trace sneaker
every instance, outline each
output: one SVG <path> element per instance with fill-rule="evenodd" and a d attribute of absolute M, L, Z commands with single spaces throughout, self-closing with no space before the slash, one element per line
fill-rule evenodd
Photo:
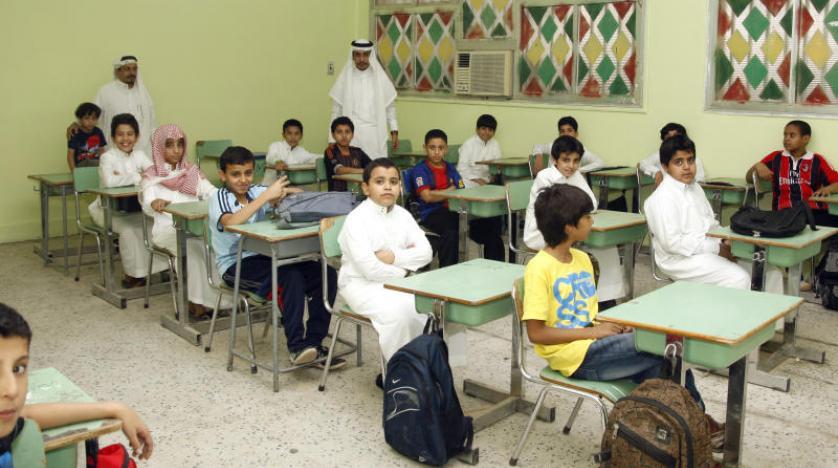
<path fill-rule="evenodd" d="M 318 355 L 317 347 L 310 346 L 296 352 L 292 352 L 290 356 L 291 364 L 297 366 L 308 364 L 316 360 Z"/>
<path fill-rule="evenodd" d="M 376 377 L 375 380 L 375 384 L 378 388 L 383 390 L 383 376 L 380 372 Z"/>
<path fill-rule="evenodd" d="M 318 346 L 317 348 L 318 354 L 317 358 L 318 362 L 315 363 L 314 366 L 320 369 L 324 369 L 327 356 L 328 356 L 329 348 L 324 346 Z M 330 364 L 330 371 L 340 369 L 346 366 L 347 363 L 345 359 L 339 357 L 333 356 L 332 360 Z"/>

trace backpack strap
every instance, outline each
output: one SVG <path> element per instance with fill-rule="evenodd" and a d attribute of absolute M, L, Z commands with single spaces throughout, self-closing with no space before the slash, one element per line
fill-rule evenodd
<path fill-rule="evenodd" d="M 807 202 L 800 202 L 800 204 L 805 213 L 809 226 L 812 231 L 817 231 L 818 229 L 816 225 L 814 215 L 811 208 Z"/>

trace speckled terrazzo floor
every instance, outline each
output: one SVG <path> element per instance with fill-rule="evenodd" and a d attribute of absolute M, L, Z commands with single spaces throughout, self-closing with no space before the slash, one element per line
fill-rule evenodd
<path fill-rule="evenodd" d="M 372 384 L 378 370 L 374 335 L 364 331 L 366 362 L 360 369 L 351 365 L 331 375 L 326 393 L 317 392 L 318 371 L 304 370 L 280 376 L 280 393 L 272 392 L 269 372 L 251 375 L 247 366 L 238 361 L 233 372 L 225 371 L 226 333 L 220 333 L 211 354 L 189 344 L 160 326 L 158 318 L 172 307 L 168 296 L 153 297 L 150 309 L 143 309 L 141 301 L 133 301 L 122 311 L 90 295 L 90 283 L 98 276 L 94 266 L 84 267 L 80 284 L 53 268 L 43 268 L 28 242 L 0 245 L 0 300 L 13 306 L 25 315 L 34 329 L 33 368 L 55 366 L 95 398 L 121 400 L 138 409 L 153 431 L 156 449 L 153 458 L 140 466 L 159 467 L 378 466 L 412 466 L 386 445 L 380 427 L 381 392 Z M 788 361 L 774 371 L 793 377 L 789 394 L 749 385 L 744 464 L 751 467 L 830 466 L 838 456 L 838 315 L 816 305 L 806 304 L 801 311 L 800 342 L 827 351 L 825 365 Z M 591 456 L 598 444 L 602 428 L 593 407 L 584 404 L 571 435 L 562 436 L 559 424 L 536 423 L 518 465 L 522 466 L 594 466 Z M 471 366 L 454 370 L 457 380 L 469 377 L 500 386 L 508 385 L 510 321 L 500 320 L 468 332 Z M 506 466 L 510 452 L 527 419 L 516 414 L 477 434 L 474 444 L 480 448 L 480 466 Z M 711 413 L 722 417 L 727 380 L 712 375 L 699 375 L 697 381 Z M 649 275 L 647 256 L 640 255 L 636 271 L 638 293 L 658 287 Z M 562 423 L 573 405 L 572 398 L 550 397 Z M 462 401 L 466 408 L 482 404 L 467 397 Z M 122 439 L 111 435 L 102 442 Z M 257 348 L 266 354 L 266 344 Z"/>

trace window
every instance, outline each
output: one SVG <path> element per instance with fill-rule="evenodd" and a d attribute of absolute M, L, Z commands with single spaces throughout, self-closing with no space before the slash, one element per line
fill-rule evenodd
<path fill-rule="evenodd" d="M 713 51 L 714 55 L 708 84 L 713 86 L 708 91 L 709 106 L 716 108 L 799 113 L 804 112 L 818 112 L 835 113 L 838 107 L 838 0 L 717 0 Z"/>

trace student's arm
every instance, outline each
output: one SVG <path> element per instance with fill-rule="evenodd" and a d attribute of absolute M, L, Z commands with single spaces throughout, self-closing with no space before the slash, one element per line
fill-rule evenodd
<path fill-rule="evenodd" d="M 348 167 L 340 165 L 335 168 L 335 175 L 352 174 L 362 174 L 365 170 L 362 168 L 358 168 Z"/>
<path fill-rule="evenodd" d="M 774 175 L 773 171 L 769 168 L 768 164 L 773 157 L 775 153 L 771 153 L 755 164 L 748 170 L 745 177 L 746 183 L 752 183 L 752 175 L 755 171 L 758 178 L 768 181 L 772 181 Z"/>
<path fill-rule="evenodd" d="M 267 203 L 272 203 L 280 200 L 290 193 L 299 193 L 300 189 L 288 188 L 289 183 L 287 177 L 283 177 L 264 190 L 256 199 L 245 205 L 237 213 L 225 213 L 220 217 L 219 222 L 224 226 L 238 225 L 244 223 Z"/>
<path fill-rule="evenodd" d="M 205 200 L 209 198 L 215 194 L 218 189 L 208 180 L 204 178 L 202 173 L 202 176 L 199 182 L 197 189 L 197 197 L 201 200 Z"/>
<path fill-rule="evenodd" d="M 581 158 L 579 172 L 586 173 L 605 167 L 605 163 L 604 160 L 594 153 L 586 150 Z"/>
<path fill-rule="evenodd" d="M 639 162 L 639 166 L 641 171 L 648 176 L 653 177 L 660 172 L 660 165 L 659 154 L 656 152 Z"/>
<path fill-rule="evenodd" d="M 399 141 L 398 132 L 399 131 L 398 124 L 396 116 L 396 110 L 395 99 L 390 105 L 386 107 L 385 111 L 387 122 L 390 132 L 392 147 L 394 150 L 398 148 Z"/>
<path fill-rule="evenodd" d="M 825 183 L 822 187 L 813 193 L 813 196 L 827 196 L 838 192 L 838 174 L 828 161 L 818 155 L 814 156 L 819 159 L 821 163 L 820 166 L 820 170 Z"/>
<path fill-rule="evenodd" d="M 591 327 L 579 328 L 555 328 L 547 326 L 544 321 L 534 320 L 526 320 L 527 331 L 529 339 L 533 344 L 549 345 L 562 344 L 580 340 L 603 338 L 625 332 L 623 326 L 609 322 L 602 322 Z"/>
<path fill-rule="evenodd" d="M 162 199 L 160 197 L 157 184 L 147 184 L 148 179 L 143 181 L 143 185 L 147 185 L 142 190 L 142 196 L 140 198 L 141 205 L 144 213 L 150 216 L 153 216 L 155 212 L 160 212 L 170 203 L 168 200 Z"/>
<path fill-rule="evenodd" d="M 357 267 L 360 273 L 368 280 L 378 282 L 383 282 L 391 279 L 405 276 L 406 271 L 402 268 L 383 262 L 371 248 L 365 228 L 365 223 L 356 223 L 349 220 L 344 226 L 339 238 L 339 242 L 344 253 Z"/>
<path fill-rule="evenodd" d="M 419 188 L 418 195 L 425 203 L 435 203 L 442 202 L 447 200 L 447 198 L 433 193 L 431 193 L 430 187 Z M 452 191 L 456 189 L 454 186 L 444 189 L 444 191 Z"/>
<path fill-rule="evenodd" d="M 131 172 L 125 170 L 116 163 L 115 156 L 110 157 L 106 154 L 100 161 L 99 167 L 100 183 L 103 187 L 121 187 L 135 185 L 140 179 L 140 174 Z"/>
<path fill-rule="evenodd" d="M 148 428 L 136 412 L 122 403 L 116 402 L 98 402 L 94 403 L 50 403 L 25 405 L 21 413 L 23 417 L 34 420 L 42 430 L 92 420 L 113 418 L 122 421 L 122 431 L 128 439 L 134 456 L 144 460 L 149 458 L 153 451 L 153 440 Z"/>
<path fill-rule="evenodd" d="M 71 173 L 75 168 L 75 150 L 71 148 L 67 150 L 67 163 Z"/>
<path fill-rule="evenodd" d="M 419 226 L 409 213 L 404 213 L 404 224 L 409 226 L 408 243 L 408 248 L 396 248 L 392 249 L 394 256 L 393 265 L 410 271 L 416 271 L 421 268 L 430 263 L 433 255 L 432 248 L 424 232 Z"/>

